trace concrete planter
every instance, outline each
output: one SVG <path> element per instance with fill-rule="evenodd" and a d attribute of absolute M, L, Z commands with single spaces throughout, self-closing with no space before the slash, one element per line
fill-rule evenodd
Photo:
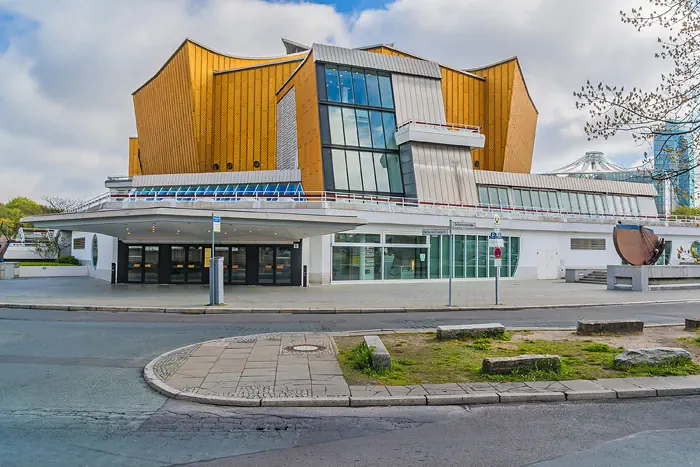
<path fill-rule="evenodd" d="M 87 266 L 21 266 L 19 269 L 19 278 L 45 277 L 73 277 L 86 276 L 88 275 Z"/>
<path fill-rule="evenodd" d="M 18 274 L 18 263 L 6 262 L 0 262 L 0 280 L 8 280 L 16 278 Z"/>

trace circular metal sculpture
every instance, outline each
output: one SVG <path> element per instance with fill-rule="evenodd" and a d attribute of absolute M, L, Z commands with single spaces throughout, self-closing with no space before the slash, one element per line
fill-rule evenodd
<path fill-rule="evenodd" d="M 642 226 L 619 224 L 615 226 L 613 233 L 614 244 L 617 252 L 621 259 L 631 265 L 638 266 L 655 264 L 663 252 L 665 247 L 665 240 L 658 238 L 652 230 Z"/>

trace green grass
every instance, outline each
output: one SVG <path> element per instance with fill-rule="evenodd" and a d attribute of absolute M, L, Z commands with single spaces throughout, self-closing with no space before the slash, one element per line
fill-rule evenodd
<path fill-rule="evenodd" d="M 700 374 L 700 366 L 692 362 L 680 362 L 654 367 L 637 366 L 632 368 L 613 368 L 613 358 L 623 350 L 592 341 L 570 340 L 553 341 L 547 340 L 532 340 L 516 341 L 501 339 L 478 338 L 471 340 L 437 341 L 433 334 L 398 334 L 380 336 L 392 356 L 393 363 L 390 370 L 378 372 L 368 368 L 358 368 L 355 350 L 361 342 L 361 338 L 336 338 L 339 349 L 339 360 L 349 384 L 375 384 L 390 385 L 435 384 L 458 382 L 503 381 L 547 381 L 635 376 L 658 376 Z M 490 357 L 509 357 L 524 354 L 550 354 L 562 356 L 561 371 L 539 370 L 501 375 L 489 375 L 481 372 L 482 359 Z"/>
<path fill-rule="evenodd" d="M 19 262 L 20 266 L 37 266 L 35 267 L 42 266 L 56 266 L 60 267 L 65 266 L 76 266 L 72 264 L 65 264 L 54 262 Z"/>
<path fill-rule="evenodd" d="M 696 337 L 682 337 L 676 338 L 680 341 L 684 343 L 696 346 L 700 346 L 700 336 Z"/>

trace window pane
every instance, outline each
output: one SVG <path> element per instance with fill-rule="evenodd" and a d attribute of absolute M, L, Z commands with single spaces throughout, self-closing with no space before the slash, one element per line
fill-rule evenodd
<path fill-rule="evenodd" d="M 386 161 L 382 154 L 373 153 L 375 165 L 375 171 L 377 183 L 377 191 L 387 193 L 390 191 L 388 172 L 386 165 Z"/>
<path fill-rule="evenodd" d="M 554 211 L 558 211 L 559 209 L 557 197 L 557 193 L 555 192 L 548 192 L 548 194 L 550 209 Z"/>
<path fill-rule="evenodd" d="M 355 191 L 362 191 L 363 189 L 361 171 L 360 166 L 359 153 L 356 151 L 346 151 L 346 157 L 348 174 L 349 184 L 349 189 Z"/>
<path fill-rule="evenodd" d="M 629 197 L 625 196 L 622 197 L 624 214 L 629 216 L 631 213 L 631 208 L 629 200 Z"/>
<path fill-rule="evenodd" d="M 373 106 L 380 107 L 381 103 L 378 80 L 377 75 L 371 72 L 366 72 L 366 81 L 368 97 L 368 105 Z"/>
<path fill-rule="evenodd" d="M 359 146 L 372 148 L 372 140 L 370 124 L 369 118 L 369 114 L 367 110 L 361 110 L 357 109 L 356 112 L 356 121 L 358 129 L 359 137 Z"/>
<path fill-rule="evenodd" d="M 372 234 L 350 233 L 335 233 L 335 242 L 340 243 L 380 243 L 380 234 Z"/>
<path fill-rule="evenodd" d="M 385 137 L 386 147 L 389 149 L 398 149 L 395 138 L 396 126 L 395 117 L 393 113 L 384 113 L 382 114 Z"/>
<path fill-rule="evenodd" d="M 639 210 L 637 197 L 631 197 L 630 200 L 631 210 L 632 208 L 632 214 L 636 216 L 640 214 Z"/>
<path fill-rule="evenodd" d="M 517 270 L 518 265 L 519 261 L 520 241 L 520 237 L 510 237 L 510 255 L 509 259 L 510 267 L 510 276 L 514 277 Z"/>
<path fill-rule="evenodd" d="M 450 278 L 450 239 L 449 235 L 442 235 L 442 251 L 441 249 L 442 257 L 442 278 Z"/>
<path fill-rule="evenodd" d="M 372 133 L 373 145 L 374 148 L 386 148 L 382 119 L 382 113 L 377 111 L 370 111 L 370 121 Z"/>
<path fill-rule="evenodd" d="M 621 197 L 619 196 L 614 196 L 615 214 L 624 214 L 624 213 L 622 206 Z"/>
<path fill-rule="evenodd" d="M 343 120 L 342 111 L 340 107 L 336 107 L 328 106 L 329 119 L 329 123 L 331 134 L 331 144 L 344 145 L 345 143 L 344 139 L 343 124 Z"/>
<path fill-rule="evenodd" d="M 477 242 L 478 250 L 478 256 L 477 277 L 482 278 L 488 277 L 488 272 L 487 268 L 489 248 L 488 247 L 488 240 L 486 236 L 478 236 L 478 244 Z"/>
<path fill-rule="evenodd" d="M 571 210 L 571 205 L 569 197 L 569 193 L 565 192 L 560 192 L 560 195 L 562 207 L 562 211 L 566 212 L 570 212 Z"/>
<path fill-rule="evenodd" d="M 361 152 L 360 155 L 361 169 L 363 182 L 363 186 L 364 191 L 369 192 L 376 192 L 377 190 L 374 168 L 373 154 L 366 152 Z"/>
<path fill-rule="evenodd" d="M 580 212 L 585 214 L 589 213 L 586 200 L 585 194 L 581 193 L 577 193 L 578 200 L 579 204 Z"/>
<path fill-rule="evenodd" d="M 385 156 L 387 160 L 390 186 L 390 191 L 393 193 L 403 193 L 404 191 L 403 187 L 400 163 L 398 154 L 387 154 Z"/>
<path fill-rule="evenodd" d="M 333 246 L 332 271 L 332 280 L 336 281 L 347 280 L 381 280 L 381 253 L 382 249 L 379 247 L 357 247 Z"/>
<path fill-rule="evenodd" d="M 357 129 L 355 117 L 355 110 L 348 108 L 343 108 L 342 111 L 344 129 L 345 139 L 345 144 L 349 146 L 358 146 L 358 142 Z"/>
<path fill-rule="evenodd" d="M 382 107 L 389 108 L 394 108 L 393 96 L 392 94 L 391 77 L 383 75 L 378 75 L 381 97 Z"/>
<path fill-rule="evenodd" d="M 328 101 L 340 102 L 341 100 L 339 85 L 338 71 L 336 67 L 332 66 L 326 66 L 326 82 Z"/>
<path fill-rule="evenodd" d="M 488 206 L 489 204 L 488 191 L 487 187 L 483 186 L 479 186 L 478 188 L 479 194 L 479 204 L 484 205 Z"/>
<path fill-rule="evenodd" d="M 594 196 L 591 194 L 586 194 L 586 198 L 589 212 L 592 214 L 596 214 L 595 201 Z"/>
<path fill-rule="evenodd" d="M 610 194 L 605 196 L 606 202 L 606 213 L 609 214 L 615 214 L 615 206 L 613 198 Z"/>
<path fill-rule="evenodd" d="M 342 102 L 347 103 L 354 103 L 354 98 L 352 78 L 352 74 L 350 70 L 346 68 L 340 68 L 339 72 L 340 80 L 340 89 Z"/>
<path fill-rule="evenodd" d="M 551 209 L 548 196 L 548 192 L 542 191 L 539 194 L 541 205 L 544 210 L 549 210 Z"/>
<path fill-rule="evenodd" d="M 386 243 L 391 244 L 398 244 L 421 245 L 426 245 L 426 237 L 418 235 L 419 236 L 409 235 L 400 235 L 386 234 Z"/>
<path fill-rule="evenodd" d="M 605 212 L 603 199 L 601 195 L 596 194 L 595 197 L 594 195 L 595 199 L 596 211 L 601 214 Z"/>
<path fill-rule="evenodd" d="M 345 159 L 345 152 L 342 150 L 333 149 L 332 152 L 333 169 L 335 189 L 338 190 L 348 190 L 347 171 Z"/>
<path fill-rule="evenodd" d="M 363 72 L 353 71 L 353 85 L 354 91 L 355 103 L 359 105 L 367 105 L 367 94 L 365 82 L 365 76 Z"/>
<path fill-rule="evenodd" d="M 440 236 L 430 236 L 430 279 L 440 279 Z"/>
<path fill-rule="evenodd" d="M 513 192 L 516 207 L 521 208 L 523 207 L 523 204 L 522 193 L 520 189 L 514 189 Z"/>
<path fill-rule="evenodd" d="M 498 195 L 497 188 L 495 187 L 488 187 L 489 195 L 489 206 L 498 206 Z"/>
<path fill-rule="evenodd" d="M 384 248 L 384 280 L 423 279 L 427 278 L 427 249 L 423 248 Z"/>
<path fill-rule="evenodd" d="M 531 195 L 530 190 L 522 190 L 523 202 L 523 206 L 527 208 L 531 208 L 533 207 Z"/>
<path fill-rule="evenodd" d="M 572 212 L 576 213 L 580 213 L 581 211 L 579 204 L 578 199 L 577 193 L 569 193 L 572 208 Z"/>
<path fill-rule="evenodd" d="M 542 207 L 540 203 L 540 199 L 539 192 L 535 190 L 531 190 L 530 192 L 532 204 L 532 208 L 535 209 L 541 209 Z"/>
<path fill-rule="evenodd" d="M 454 278 L 465 278 L 465 235 L 455 235 L 454 243 L 455 245 L 455 261 Z"/>
<path fill-rule="evenodd" d="M 506 188 L 498 188 L 500 206 L 505 207 L 509 207 L 510 204 L 508 196 L 508 192 Z"/>
<path fill-rule="evenodd" d="M 476 249 L 476 236 L 470 235 L 466 237 L 466 278 L 472 278 L 476 277 L 477 270 L 476 269 L 477 262 Z"/>

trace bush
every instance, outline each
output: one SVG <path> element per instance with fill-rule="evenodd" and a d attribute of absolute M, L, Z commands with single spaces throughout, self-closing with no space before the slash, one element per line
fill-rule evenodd
<path fill-rule="evenodd" d="M 373 348 L 368 347 L 366 343 L 362 342 L 361 344 L 351 350 L 348 360 L 352 363 L 353 367 L 360 370 L 366 370 L 371 369 L 372 358 L 373 354 Z"/>
<path fill-rule="evenodd" d="M 60 264 L 67 264 L 79 266 L 81 264 L 79 260 L 73 256 L 71 255 L 66 255 L 68 256 L 63 256 L 58 258 L 56 262 Z"/>

